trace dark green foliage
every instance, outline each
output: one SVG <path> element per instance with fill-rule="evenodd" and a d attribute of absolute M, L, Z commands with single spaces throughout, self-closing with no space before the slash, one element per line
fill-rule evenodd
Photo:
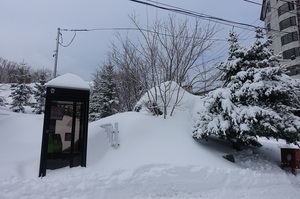
<path fill-rule="evenodd" d="M 45 108 L 46 90 L 46 84 L 45 86 L 47 79 L 45 78 L 47 78 L 46 74 L 42 73 L 41 74 L 39 78 L 39 82 L 35 83 L 35 87 L 34 85 L 35 90 L 33 91 L 34 97 L 36 101 L 36 102 L 32 107 L 34 108 L 33 112 L 37 114 L 45 113 L 44 112 Z"/>
<path fill-rule="evenodd" d="M 94 75 L 93 88 L 92 88 L 90 104 L 90 121 L 94 121 L 98 119 L 106 117 L 114 114 L 118 112 L 117 110 L 118 104 L 118 100 L 116 91 L 117 89 L 115 78 L 114 67 L 110 64 L 104 64 L 102 69 L 101 71 L 97 71 Z"/>
<path fill-rule="evenodd" d="M 94 75 L 93 84 L 91 90 L 90 98 L 89 111 L 89 122 L 98 120 L 101 118 L 100 115 L 101 106 L 99 102 L 100 102 L 100 73 L 98 70 Z"/>
<path fill-rule="evenodd" d="M 300 127 L 300 118 L 293 113 L 300 108 L 300 85 L 298 80 L 293 79 L 285 74 L 285 69 L 280 64 L 280 57 L 274 55 L 268 49 L 271 41 L 269 40 L 263 43 L 259 40 L 262 38 L 260 29 L 257 29 L 257 41 L 249 48 L 240 47 L 237 42 L 236 35 L 231 33 L 229 57 L 227 61 L 221 64 L 219 68 L 222 72 L 223 87 L 211 92 L 204 98 L 202 109 L 199 113 L 199 116 L 194 133 L 194 137 L 198 138 L 208 136 L 212 134 L 225 138 L 246 144 L 253 144 L 259 136 L 278 139 L 282 138 L 288 142 L 297 144 L 300 139 L 299 133 Z"/>
<path fill-rule="evenodd" d="M 29 82 L 30 78 L 29 67 L 27 67 L 25 63 L 21 63 L 17 70 L 17 72 L 15 75 L 15 77 L 16 83 L 15 83 L 11 85 L 11 89 L 12 91 L 10 96 L 8 96 L 12 98 L 12 101 L 10 109 L 11 109 L 15 112 L 20 112 L 25 113 L 25 111 L 24 106 L 28 104 L 28 101 L 30 97 L 31 92 L 31 88 L 26 84 Z"/>
<path fill-rule="evenodd" d="M 99 102 L 101 107 L 100 110 L 100 117 L 103 118 L 114 114 L 118 112 L 117 109 L 118 102 L 116 90 L 116 85 L 114 71 L 114 67 L 110 64 L 105 64 L 101 75 L 100 82 L 99 87 L 100 85 L 100 100 Z"/>

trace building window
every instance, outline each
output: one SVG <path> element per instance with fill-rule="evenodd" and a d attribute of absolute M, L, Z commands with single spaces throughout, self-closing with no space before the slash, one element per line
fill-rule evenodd
<path fill-rule="evenodd" d="M 281 15 L 292 10 L 294 10 L 294 4 L 293 2 L 289 2 L 287 3 L 286 3 L 279 7 L 278 12 L 278 16 L 282 16 Z"/>
<path fill-rule="evenodd" d="M 290 17 L 281 21 L 279 24 L 280 30 L 283 30 L 291 26 L 295 26 L 296 24 L 296 17 L 294 16 L 292 17 Z"/>
<path fill-rule="evenodd" d="M 299 47 L 295 47 L 297 48 L 294 48 L 287 50 L 283 52 L 283 59 L 289 59 L 294 58 L 298 56 L 299 56 Z"/>
<path fill-rule="evenodd" d="M 291 66 L 287 68 L 288 72 L 287 71 L 287 75 L 290 75 L 291 76 L 300 74 L 300 65 L 293 65 L 295 66 Z"/>
<path fill-rule="evenodd" d="M 271 12 L 271 8 L 270 1 L 268 1 L 267 4 L 266 10 L 267 14 L 269 12 Z"/>
<path fill-rule="evenodd" d="M 294 41 L 297 41 L 298 40 L 298 36 L 297 32 L 291 32 L 293 33 L 289 33 L 281 37 L 281 40 L 282 46 L 286 44 L 290 43 Z"/>
<path fill-rule="evenodd" d="M 267 32 L 271 31 L 271 24 L 269 24 L 271 23 L 267 24 Z"/>

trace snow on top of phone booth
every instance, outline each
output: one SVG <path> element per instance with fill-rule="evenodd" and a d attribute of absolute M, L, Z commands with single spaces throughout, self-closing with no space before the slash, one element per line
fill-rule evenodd
<path fill-rule="evenodd" d="M 83 90 L 89 90 L 90 88 L 89 84 L 80 77 L 74 74 L 68 73 L 67 73 L 50 80 L 47 84 L 46 82 L 47 87 L 65 88 Z"/>

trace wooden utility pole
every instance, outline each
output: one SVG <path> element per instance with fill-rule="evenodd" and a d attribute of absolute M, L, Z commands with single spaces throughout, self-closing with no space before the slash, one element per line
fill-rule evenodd
<path fill-rule="evenodd" d="M 56 44 L 56 48 L 54 56 L 55 56 L 54 70 L 53 74 L 53 78 L 55 78 L 57 74 L 57 69 L 58 55 L 59 43 L 60 29 L 61 28 L 58 28 L 57 37 L 56 42 L 57 40 Z"/>

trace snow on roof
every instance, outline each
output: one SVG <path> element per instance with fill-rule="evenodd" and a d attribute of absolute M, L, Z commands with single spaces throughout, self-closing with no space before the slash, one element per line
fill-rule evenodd
<path fill-rule="evenodd" d="M 88 83 L 86 82 L 80 77 L 76 75 L 70 73 L 66 73 L 66 74 L 59 76 L 51 80 L 45 85 L 48 87 L 65 88 L 83 90 L 89 90 L 90 88 Z"/>

